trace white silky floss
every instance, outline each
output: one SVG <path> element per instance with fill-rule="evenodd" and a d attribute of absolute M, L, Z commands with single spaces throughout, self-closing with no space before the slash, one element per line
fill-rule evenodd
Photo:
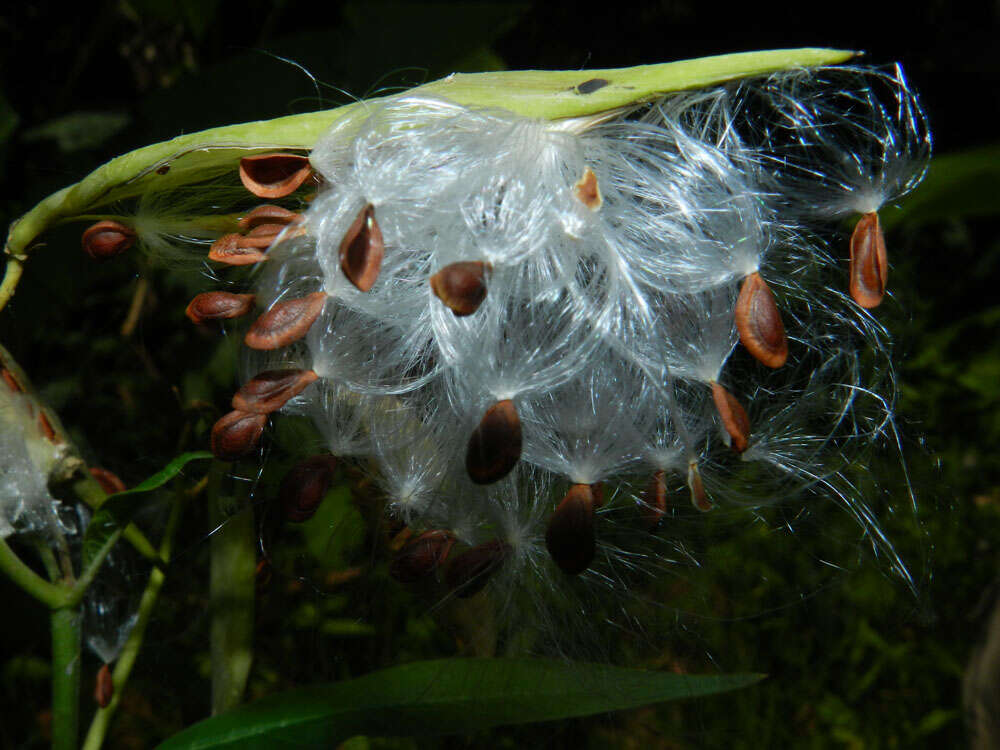
<path fill-rule="evenodd" d="M 670 487 L 704 485 L 710 505 L 732 508 L 833 501 L 855 516 L 874 543 L 906 575 L 872 510 L 844 475 L 851 457 L 892 429 L 892 396 L 878 396 L 888 357 L 883 329 L 839 290 L 843 251 L 825 244 L 839 237 L 831 219 L 874 210 L 914 188 L 925 170 L 930 141 L 921 111 L 899 70 L 844 68 L 797 71 L 666 98 L 601 123 L 532 121 L 501 110 L 473 110 L 439 99 L 403 95 L 356 110 L 317 143 L 310 160 L 325 182 L 305 215 L 306 236 L 277 245 L 257 281 L 260 300 L 277 301 L 321 290 L 331 298 L 304 340 L 278 354 L 250 353 L 250 376 L 279 362 L 313 369 L 321 378 L 284 409 L 311 416 L 334 454 L 374 456 L 391 515 L 418 529 L 446 528 L 469 546 L 499 538 L 512 550 L 503 575 L 528 574 L 553 582 L 561 575 L 545 554 L 546 522 L 567 486 L 604 484 L 605 506 L 596 512 L 596 555 L 581 577 L 599 582 L 615 579 L 617 568 L 642 569 L 641 554 L 602 540 L 602 519 L 617 505 L 649 502 L 639 491 L 654 471 L 673 472 Z M 776 292 L 790 341 L 787 363 L 773 370 L 740 355 L 734 314 L 742 281 L 758 271 Z M 490 405 L 508 400 L 515 406 L 524 438 L 518 466 L 503 479 L 486 487 L 470 482 L 463 463 L 469 437 Z M 384 263 L 371 291 L 359 291 L 342 272 L 339 248 L 350 225 L 365 205 L 372 205 L 384 242 Z M 458 317 L 433 292 L 427 279 L 444 267 L 463 260 L 488 263 L 486 299 L 474 314 Z M 737 455 L 711 395 L 720 382 L 748 408 L 749 446 Z M 578 187 L 590 171 L 596 179 L 597 199 L 583 200 Z"/>

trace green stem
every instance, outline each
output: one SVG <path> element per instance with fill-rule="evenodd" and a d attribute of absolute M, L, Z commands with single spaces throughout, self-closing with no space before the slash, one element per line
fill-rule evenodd
<path fill-rule="evenodd" d="M 68 603 L 68 591 L 60 586 L 50 583 L 36 573 L 18 557 L 4 540 L 0 538 L 0 569 L 16 584 L 33 597 L 53 610 L 63 607 Z"/>
<path fill-rule="evenodd" d="M 76 606 L 81 602 L 89 586 L 95 578 L 107 556 L 122 534 L 119 530 L 110 535 L 91 561 L 87 569 L 82 572 L 80 576 L 70 588 L 68 606 Z"/>
<path fill-rule="evenodd" d="M 228 465 L 214 460 L 209 477 L 210 514 L 211 522 L 217 529 L 211 540 L 211 564 L 210 585 L 211 607 L 212 714 L 218 714 L 233 708 L 239 704 L 244 693 L 252 660 L 252 642 L 255 592 L 254 577 L 256 562 L 256 537 L 252 512 L 240 498 L 227 496 L 221 487 L 228 474 Z"/>
<path fill-rule="evenodd" d="M 80 683 L 81 639 L 80 612 L 73 608 L 59 608 L 51 612 L 52 662 L 52 750 L 73 750 L 77 747 L 78 736 Z"/>
<path fill-rule="evenodd" d="M 73 483 L 73 490 L 77 497 L 93 509 L 98 508 L 108 496 L 96 480 L 88 474 L 82 476 Z M 128 524 L 123 533 L 123 537 L 145 558 L 157 564 L 162 562 L 160 555 L 141 531 L 133 524 Z"/>
<path fill-rule="evenodd" d="M 13 255 L 8 255 L 3 281 L 0 284 L 0 309 L 1 311 L 13 295 L 23 272 L 23 261 L 19 258 Z"/>
<path fill-rule="evenodd" d="M 102 746 L 112 719 L 119 704 L 121 695 L 133 668 L 144 639 L 146 630 L 165 579 L 165 574 L 160 568 L 153 568 L 140 602 L 135 624 L 116 662 L 113 672 L 114 691 L 108 707 L 98 709 L 94 716 L 83 744 L 83 750 L 97 750 Z M 165 561 L 169 561 L 172 550 L 172 542 L 179 524 L 185 502 L 179 498 L 173 503 L 158 555 Z"/>

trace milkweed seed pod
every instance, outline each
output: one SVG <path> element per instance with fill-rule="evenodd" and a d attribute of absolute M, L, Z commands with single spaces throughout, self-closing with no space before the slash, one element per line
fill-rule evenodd
<path fill-rule="evenodd" d="M 582 612 L 607 612 L 609 599 L 699 561 L 680 534 L 714 517 L 763 518 L 771 507 L 845 510 L 903 578 L 907 572 L 879 527 L 877 511 L 850 481 L 851 460 L 892 430 L 893 395 L 885 332 L 865 310 L 880 301 L 887 280 L 884 237 L 875 211 L 913 189 L 923 173 L 930 141 L 919 105 L 899 70 L 831 66 L 851 56 L 831 51 L 800 50 L 694 61 L 688 68 L 510 75 L 509 81 L 456 77 L 384 99 L 269 124 L 255 141 L 252 126 L 203 134 L 211 157 L 198 176 L 216 211 L 192 212 L 190 232 L 181 227 L 172 192 L 194 201 L 191 186 L 156 182 L 156 167 L 172 160 L 183 166 L 195 141 L 174 141 L 143 154 L 149 170 L 101 195 L 138 205 L 138 217 L 107 217 L 134 228 L 139 251 L 176 258 L 186 236 L 241 293 L 197 299 L 188 309 L 192 319 L 231 318 L 257 307 L 244 338 L 242 385 L 211 436 L 215 455 L 231 460 L 253 454 L 268 420 L 294 415 L 311 419 L 333 457 L 367 459 L 392 524 L 405 525 L 413 541 L 397 551 L 390 568 L 401 581 L 435 580 L 455 599 L 490 596 L 513 623 L 547 623 L 551 647 Z M 862 214 L 850 243 L 851 272 L 842 272 L 835 219 Z M 670 70 L 684 81 L 656 84 Z M 578 84 L 597 77 L 609 83 L 597 88 Z"/>

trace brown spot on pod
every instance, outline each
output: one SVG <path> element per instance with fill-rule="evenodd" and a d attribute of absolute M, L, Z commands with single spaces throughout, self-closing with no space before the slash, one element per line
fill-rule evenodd
<path fill-rule="evenodd" d="M 768 367 L 775 368 L 781 367 L 787 361 L 788 351 L 788 344 L 782 320 L 772 292 L 759 273 L 754 272 L 744 279 L 735 310 L 735 320 L 742 344 L 757 360 Z"/>
<path fill-rule="evenodd" d="M 324 454 L 310 457 L 298 463 L 283 477 L 279 492 L 279 500 L 285 519 L 294 522 L 303 522 L 309 520 L 317 511 L 332 482 L 338 462 L 335 456 Z"/>
<path fill-rule="evenodd" d="M 870 212 L 861 217 L 850 238 L 850 249 L 849 286 L 851 296 L 859 306 L 870 309 L 879 306 L 884 296 L 887 282 L 888 264 L 884 235 L 877 212 Z"/>
<path fill-rule="evenodd" d="M 688 465 L 687 482 L 691 495 L 692 505 L 698 510 L 702 512 L 708 512 L 714 507 L 706 492 L 704 486 L 697 463 L 693 458 Z"/>
<path fill-rule="evenodd" d="M 424 532 L 408 543 L 394 555 L 389 567 L 389 574 L 402 584 L 413 584 L 432 574 L 445 562 L 455 541 L 455 537 L 450 532 L 443 530 L 434 530 Z"/>
<path fill-rule="evenodd" d="M 553 560 L 565 574 L 574 575 L 581 573 L 588 568 L 593 560 L 596 551 L 595 530 L 594 495 L 592 486 L 587 484 L 573 484 L 550 517 L 546 531 L 546 546 Z"/>
<path fill-rule="evenodd" d="M 481 261 L 461 261 L 446 266 L 430 277 L 430 285 L 433 292 L 456 316 L 466 316 L 476 312 L 486 297 L 487 289 L 485 275 L 492 266 Z"/>
<path fill-rule="evenodd" d="M 82 246 L 87 255 L 94 260 L 106 260 L 116 256 L 128 250 L 134 243 L 136 236 L 134 230 L 118 221 L 106 220 L 93 224 L 82 233 Z"/>
<path fill-rule="evenodd" d="M 217 291 L 198 294 L 189 304 L 185 311 L 186 316 L 195 324 L 200 324 L 213 320 L 233 319 L 245 315 L 253 308 L 255 301 L 255 294 L 237 294 Z"/>
<path fill-rule="evenodd" d="M 211 433 L 211 451 L 219 460 L 234 461 L 251 453 L 256 449 L 267 421 L 267 415 L 238 410 L 234 410 L 218 420 L 213 427 Z"/>
<path fill-rule="evenodd" d="M 446 572 L 446 584 L 460 598 L 469 598 L 483 589 L 491 577 L 510 554 L 511 548 L 505 542 L 495 539 L 464 551 L 455 557 L 449 565 Z"/>
<path fill-rule="evenodd" d="M 241 232 L 248 232 L 262 225 L 275 225 L 286 226 L 292 223 L 296 223 L 302 219 L 300 214 L 277 205 L 264 204 L 253 209 L 239 220 L 238 225 Z"/>
<path fill-rule="evenodd" d="M 722 386 L 716 382 L 712 382 L 712 391 L 713 399 L 724 428 L 730 439 L 730 444 L 733 450 L 740 454 L 747 449 L 750 432 L 750 425 L 748 417 L 742 405 Z"/>
<path fill-rule="evenodd" d="M 359 213 L 347 231 L 340 245 L 339 252 L 341 267 L 346 277 L 362 292 L 367 292 L 372 288 L 379 274 L 384 253 L 384 244 L 382 234 L 375 217 L 373 204 L 367 204 Z"/>
<path fill-rule="evenodd" d="M 258 562 L 255 571 L 255 590 L 259 593 L 265 590 L 269 585 L 273 577 L 273 567 L 269 558 L 261 558 Z"/>
<path fill-rule="evenodd" d="M 576 197 L 588 208 L 592 211 L 596 211 L 601 207 L 603 200 L 601 195 L 597 178 L 593 171 L 588 166 L 585 170 L 580 180 L 575 183 L 574 190 Z"/>
<path fill-rule="evenodd" d="M 304 297 L 287 300 L 274 305 L 254 322 L 244 339 L 247 346 L 259 350 L 273 350 L 287 345 L 303 337 L 321 313 L 325 305 L 326 295 L 322 292 L 315 292 Z"/>
<path fill-rule="evenodd" d="M 21 392 L 22 390 L 11 372 L 5 368 L 0 368 L 0 376 L 9 389 L 14 392 Z"/>
<path fill-rule="evenodd" d="M 313 370 L 292 369 L 294 370 L 274 370 L 261 372 L 242 386 L 232 399 L 232 405 L 235 410 L 260 414 L 268 414 L 281 408 L 289 400 L 319 378 Z"/>
<path fill-rule="evenodd" d="M 102 488 L 105 493 L 109 495 L 125 491 L 127 487 L 122 480 L 114 473 L 106 469 L 99 467 L 90 467 L 89 472 Z"/>
<path fill-rule="evenodd" d="M 267 260 L 268 256 L 258 248 L 242 245 L 244 238 L 241 234 L 228 234 L 213 242 L 207 259 L 233 266 L 250 265 Z"/>
<path fill-rule="evenodd" d="M 105 663 L 96 674 L 94 692 L 94 699 L 97 705 L 101 708 L 107 708 L 111 702 L 114 694 L 114 685 L 110 665 Z"/>
<path fill-rule="evenodd" d="M 666 497 L 667 493 L 666 482 L 666 475 L 664 470 L 656 470 L 642 496 L 642 504 L 640 508 L 640 513 L 643 524 L 649 530 L 656 529 L 666 512 Z"/>
<path fill-rule="evenodd" d="M 471 480 L 477 484 L 490 484 L 500 480 L 512 470 L 520 458 L 522 446 L 522 433 L 519 415 L 512 400 L 501 400 L 487 410 L 468 441 L 466 464 L 467 472 Z"/>
<path fill-rule="evenodd" d="M 246 188 L 257 197 L 270 199 L 279 198 L 289 195 L 301 186 L 312 174 L 312 169 L 308 158 L 301 155 L 282 153 L 273 153 L 245 157 L 240 160 L 239 172 L 241 181 Z"/>

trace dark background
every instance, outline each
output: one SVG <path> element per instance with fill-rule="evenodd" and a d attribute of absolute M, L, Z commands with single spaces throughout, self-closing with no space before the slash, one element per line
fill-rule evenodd
<path fill-rule="evenodd" d="M 145 144 L 212 126 L 300 112 L 416 85 L 456 70 L 615 67 L 766 48 L 824 46 L 864 50 L 870 63 L 902 62 L 930 117 L 937 156 L 961 156 L 970 178 L 957 177 L 955 190 L 929 197 L 927 220 L 912 216 L 891 233 L 894 301 L 883 318 L 896 335 L 901 385 L 900 424 L 920 506 L 919 520 L 887 516 L 885 523 L 917 575 L 916 595 L 862 552 L 854 573 L 817 585 L 793 538 L 770 543 L 748 538 L 720 546 L 713 585 L 759 615 L 743 620 L 738 605 L 678 633 L 648 665 L 769 672 L 769 682 L 738 694 L 618 717 L 453 741 L 453 746 L 681 747 L 958 747 L 969 742 L 960 710 L 961 677 L 991 611 L 1000 537 L 1000 347 L 997 342 L 1000 247 L 1000 132 L 1000 4 L 980 2 L 790 4 L 678 2 L 583 4 L 256 2 L 142 0 L 80 4 L 69 13 L 51 1 L 0 10 L 0 220 L 10 221 L 47 194 L 82 177 L 108 158 Z M 112 271 L 84 265 L 72 234 L 52 240 L 43 266 L 30 263 L 24 285 L 0 322 L 0 338 L 38 383 L 90 456 L 135 483 L 177 449 L 170 415 L 177 411 L 174 386 L 209 368 L 197 342 L 164 311 L 191 290 L 172 276 L 160 277 L 137 335 L 121 346 L 117 331 L 132 294 L 137 269 L 126 264 Z M 204 632 L 186 622 L 201 603 L 191 581 L 172 579 L 110 746 L 144 747 L 203 716 L 205 703 Z M 448 649 L 446 637 L 428 635 L 371 647 L 312 639 L 305 650 L 288 643 L 281 614 L 312 602 L 308 592 L 281 589 L 261 618 L 254 695 Z M 8 614 L 0 623 L 0 747 L 38 746 L 42 742 L 47 695 L 44 620 L 16 590 L 0 582 Z M 205 518 L 193 516 L 180 568 L 198 575 Z M 406 616 L 385 614 L 400 601 L 363 605 L 369 621 L 395 616 L 397 628 L 407 626 Z M 209 379 L 200 389 L 220 403 L 230 383 Z M 766 567 L 774 589 L 749 589 L 762 575 L 752 566 Z M 888 487 L 902 486 L 889 468 Z"/>

